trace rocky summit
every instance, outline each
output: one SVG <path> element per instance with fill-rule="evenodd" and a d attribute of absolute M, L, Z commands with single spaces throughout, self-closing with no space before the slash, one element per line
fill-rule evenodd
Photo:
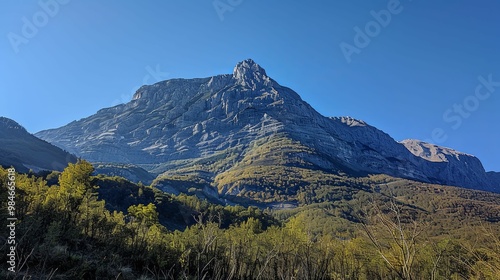
<path fill-rule="evenodd" d="M 59 128 L 38 132 L 36 136 L 89 161 L 110 164 L 129 164 L 140 167 L 157 176 L 194 175 L 218 188 L 219 194 L 230 192 L 236 194 L 249 186 L 236 182 L 242 177 L 255 175 L 258 169 L 268 173 L 271 168 L 258 168 L 283 166 L 280 172 L 291 167 L 324 172 L 331 174 L 384 174 L 426 182 L 495 191 L 499 190 L 497 175 L 486 173 L 479 160 L 473 156 L 414 140 L 406 140 L 399 143 L 382 131 L 362 121 L 347 117 L 324 117 L 316 111 L 291 89 L 281 85 L 267 75 L 265 70 L 253 60 L 249 59 L 236 64 L 233 73 L 204 78 L 190 79 L 172 79 L 140 87 L 130 102 L 101 110 L 93 115 Z M 226 180 L 230 173 L 233 180 Z"/>

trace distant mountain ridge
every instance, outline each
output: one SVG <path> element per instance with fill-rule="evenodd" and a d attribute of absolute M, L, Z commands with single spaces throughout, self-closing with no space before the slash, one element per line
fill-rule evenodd
<path fill-rule="evenodd" d="M 333 118 L 323 117 L 292 90 L 279 84 L 267 75 L 265 70 L 252 60 L 248 59 L 237 64 L 232 74 L 193 79 L 172 79 L 139 88 L 129 103 L 103 109 L 91 116 L 59 128 L 37 132 L 36 136 L 90 161 L 137 165 L 156 175 L 170 176 L 177 175 L 196 175 L 210 183 L 223 195 L 230 191 L 237 196 L 238 191 L 254 188 L 245 185 L 234 188 L 237 182 L 228 178 L 245 174 L 244 170 L 251 167 L 272 166 L 293 167 L 330 173 L 366 174 L 377 173 L 427 182 L 493 191 L 499 191 L 498 181 L 486 173 L 479 160 L 475 157 L 410 139 L 399 143 L 385 133 L 363 122 L 349 117 Z M 269 149 L 255 153 L 265 145 Z"/>
<path fill-rule="evenodd" d="M 7 167 L 14 166 L 18 172 L 26 172 L 30 170 L 37 172 L 41 170 L 63 170 L 69 162 L 76 162 L 76 157 L 32 135 L 26 131 L 26 129 L 13 120 L 4 117 L 0 117 L 0 165 Z"/>

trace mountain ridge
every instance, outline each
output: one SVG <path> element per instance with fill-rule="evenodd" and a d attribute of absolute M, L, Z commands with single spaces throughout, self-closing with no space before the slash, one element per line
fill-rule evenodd
<path fill-rule="evenodd" d="M 297 142 L 297 150 L 291 149 L 283 162 L 300 162 L 294 158 L 307 158 L 306 168 L 321 169 L 328 173 L 348 172 L 361 174 L 377 173 L 426 182 L 480 189 L 498 191 L 496 180 L 491 180 L 493 176 L 487 175 L 479 160 L 472 156 L 453 158 L 448 150 L 442 149 L 434 153 L 434 159 L 444 157 L 449 161 L 430 161 L 420 154 L 414 154 L 411 149 L 419 147 L 423 149 L 425 145 L 398 143 L 389 135 L 365 122 L 348 117 L 326 117 L 317 112 L 294 91 L 268 77 L 265 70 L 250 58 L 237 64 L 232 73 L 203 78 L 167 80 L 139 88 L 129 103 L 99 110 L 96 114 L 56 129 L 42 131 L 34 134 L 41 138 L 91 161 L 135 164 L 157 175 L 164 173 L 173 174 L 197 174 L 212 182 L 213 187 L 223 190 L 214 180 L 220 174 L 237 166 L 242 166 L 241 162 L 257 142 L 263 144 L 263 140 L 275 135 Z M 279 156 L 269 155 L 276 161 L 281 161 Z M 272 147 L 279 151 L 280 146 Z"/>
<path fill-rule="evenodd" d="M 14 168 L 20 172 L 27 172 L 31 170 L 36 172 L 44 170 L 57 170 L 62 171 L 69 162 L 75 163 L 77 159 L 72 155 L 51 144 L 32 135 L 22 126 L 13 120 L 4 117 L 0 117 L 0 165 L 7 167 L 14 166 Z"/>

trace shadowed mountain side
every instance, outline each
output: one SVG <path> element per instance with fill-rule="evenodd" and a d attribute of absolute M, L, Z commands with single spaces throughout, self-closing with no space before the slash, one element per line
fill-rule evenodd
<path fill-rule="evenodd" d="M 47 142 L 40 139 L 27 132 L 23 127 L 14 121 L 0 116 L 0 165 L 7 167 L 13 166 L 18 172 L 28 172 L 30 169 L 36 172 L 43 170 L 63 170 L 69 162 L 76 162 L 76 157 Z"/>

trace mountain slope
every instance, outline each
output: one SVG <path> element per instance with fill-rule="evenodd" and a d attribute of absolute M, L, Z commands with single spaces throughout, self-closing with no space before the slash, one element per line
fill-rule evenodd
<path fill-rule="evenodd" d="M 496 172 L 490 171 L 491 172 L 487 172 L 487 176 L 489 181 L 492 182 L 492 183 L 494 187 L 492 190 L 495 192 L 496 192 L 500 193 L 500 172 Z"/>
<path fill-rule="evenodd" d="M 433 162 L 414 154 L 403 144 L 397 142 L 385 133 L 361 121 L 346 117 L 340 118 L 327 118 L 318 113 L 292 90 L 279 84 L 268 76 L 263 68 L 250 59 L 237 64 L 232 75 L 222 75 L 197 79 L 173 79 L 142 87 L 136 92 L 131 102 L 101 110 L 94 115 L 59 128 L 38 132 L 37 136 L 84 158 L 96 162 L 114 162 L 135 164 L 155 174 L 194 174 L 205 179 L 221 190 L 228 189 L 218 185 L 216 178 L 222 173 L 250 167 L 256 163 L 246 160 L 254 151 L 271 139 L 296 143 L 288 148 L 277 144 L 272 148 L 274 155 L 266 155 L 266 166 L 292 166 L 334 174 L 345 171 L 349 174 L 383 173 L 393 176 L 428 182 L 488 190 L 495 186 L 489 181 L 480 163 L 470 166 L 460 161 L 451 169 L 442 167 L 447 162 Z M 448 172 L 435 172 L 442 169 Z"/>
<path fill-rule="evenodd" d="M 31 169 L 36 172 L 40 170 L 63 170 L 69 162 L 76 162 L 76 157 L 28 133 L 24 128 L 14 121 L 4 117 L 0 117 L 0 165 L 7 167 L 14 166 L 20 172 L 26 172 Z"/>

